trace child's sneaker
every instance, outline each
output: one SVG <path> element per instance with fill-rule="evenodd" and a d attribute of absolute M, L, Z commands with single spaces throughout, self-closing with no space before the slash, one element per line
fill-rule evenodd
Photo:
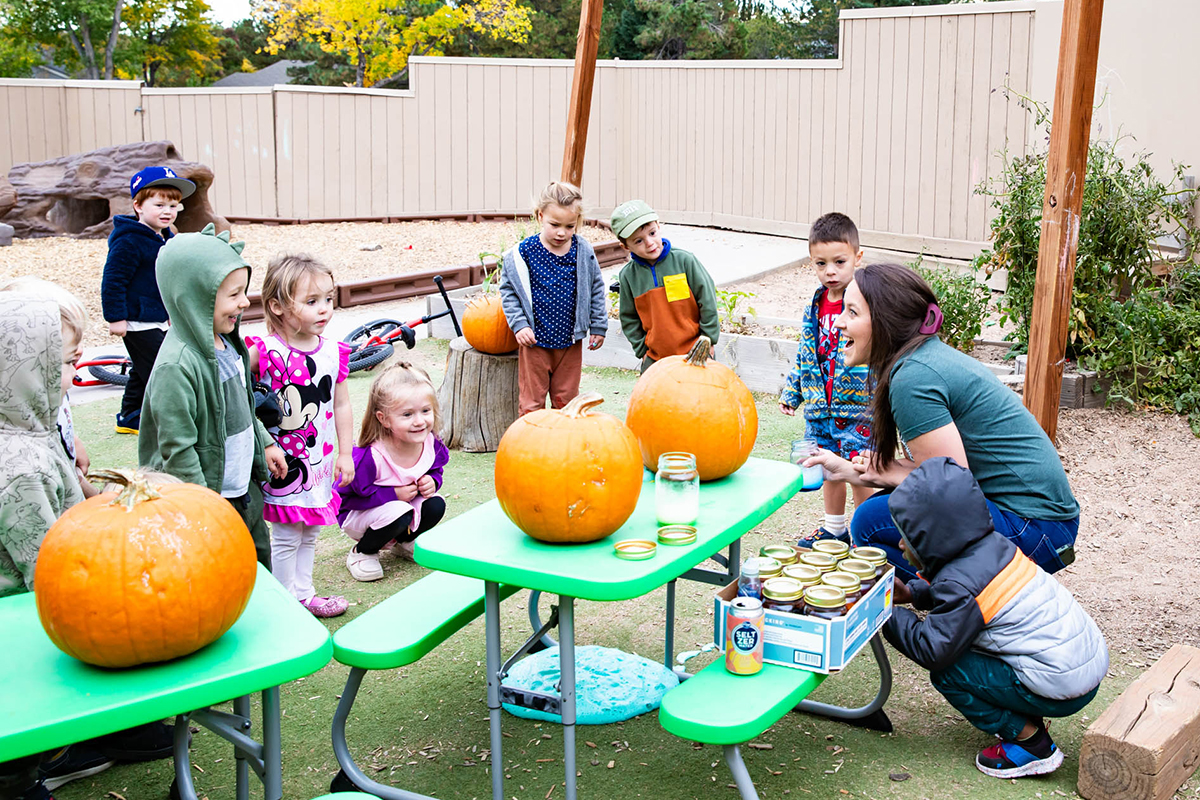
<path fill-rule="evenodd" d="M 1044 727 L 1039 727 L 1037 732 L 1026 740 L 1015 742 L 1001 740 L 996 744 L 982 750 L 976 760 L 977 768 L 985 774 L 999 778 L 1012 778 L 1048 774 L 1056 770 L 1062 763 L 1064 759 L 1063 753 L 1055 744 Z"/>
<path fill-rule="evenodd" d="M 348 602 L 344 597 L 338 596 L 325 597 L 315 596 L 299 602 L 317 618 L 329 618 L 341 615 L 348 609 Z"/>
<path fill-rule="evenodd" d="M 38 781 L 36 785 L 16 796 L 15 800 L 55 800 L 42 781 Z"/>
<path fill-rule="evenodd" d="M 116 416 L 115 432 L 119 434 L 127 434 L 138 435 L 140 426 L 140 411 L 136 411 L 126 416 L 122 416 L 119 412 Z"/>
<path fill-rule="evenodd" d="M 362 582 L 368 582 L 382 579 L 383 573 L 378 554 L 364 554 L 357 551 L 357 547 L 353 547 L 348 554 L 346 563 L 349 571 L 353 578 Z"/>
<path fill-rule="evenodd" d="M 847 544 L 851 544 L 848 531 L 840 535 L 834 534 L 823 527 L 819 527 L 806 536 L 800 537 L 797 543 L 798 548 L 811 549 L 814 542 L 824 540 L 835 540 L 843 542 Z"/>
<path fill-rule="evenodd" d="M 408 541 L 398 541 L 393 544 L 392 548 L 392 552 L 399 558 L 406 561 L 415 563 L 414 553 L 415 545 L 415 539 Z"/>
<path fill-rule="evenodd" d="M 43 762 L 39 768 L 39 777 L 44 784 L 46 789 L 51 791 L 75 780 L 95 775 L 109 768 L 115 763 L 113 759 L 84 744 L 74 744 L 66 747 L 57 752 L 50 760 Z"/>

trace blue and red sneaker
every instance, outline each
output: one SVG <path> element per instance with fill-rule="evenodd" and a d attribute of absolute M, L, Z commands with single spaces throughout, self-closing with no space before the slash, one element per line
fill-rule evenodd
<path fill-rule="evenodd" d="M 804 549 L 811 549 L 814 542 L 824 540 L 838 540 L 850 545 L 851 543 L 848 531 L 838 535 L 827 530 L 822 526 L 817 528 L 808 535 L 802 536 L 798 539 L 797 546 Z"/>
<path fill-rule="evenodd" d="M 1039 726 L 1037 732 L 1025 740 L 1014 742 L 1002 740 L 980 752 L 976 760 L 977 768 L 985 774 L 999 778 L 1013 778 L 1049 774 L 1056 770 L 1062 763 L 1064 759 L 1063 753 L 1055 744 L 1044 727 Z"/>

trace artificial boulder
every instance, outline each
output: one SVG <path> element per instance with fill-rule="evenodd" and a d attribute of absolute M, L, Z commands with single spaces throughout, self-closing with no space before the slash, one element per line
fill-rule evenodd
<path fill-rule="evenodd" d="M 113 215 L 133 213 L 129 185 L 131 177 L 145 167 L 159 165 L 168 167 L 197 186 L 196 192 L 185 201 L 174 227 L 181 232 L 194 232 L 213 222 L 219 232 L 230 228 L 228 221 L 215 214 L 207 195 L 214 177 L 212 170 L 203 164 L 184 161 L 170 141 L 154 141 L 108 147 L 42 162 L 17 164 L 9 171 L 8 178 L 16 192 L 16 203 L 2 219 L 13 226 L 18 237 L 27 238 L 68 235 L 78 238 L 104 238 L 111 232 Z M 3 190 L 0 186 L 0 208 L 3 204 Z"/>
<path fill-rule="evenodd" d="M 10 183 L 4 176 L 0 176 L 0 218 L 3 218 L 6 213 L 17 204 L 17 196 L 15 191 Z"/>

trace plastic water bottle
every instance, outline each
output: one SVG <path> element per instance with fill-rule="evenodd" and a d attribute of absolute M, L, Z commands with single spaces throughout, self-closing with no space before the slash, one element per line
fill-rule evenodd
<path fill-rule="evenodd" d="M 760 577 L 758 558 L 747 558 L 742 565 L 738 581 L 738 596 L 749 597 L 762 601 L 762 583 Z"/>

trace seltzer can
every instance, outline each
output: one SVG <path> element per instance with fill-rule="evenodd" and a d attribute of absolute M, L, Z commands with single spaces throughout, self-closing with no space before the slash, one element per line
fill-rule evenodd
<path fill-rule="evenodd" d="M 761 601 L 755 598 L 742 596 L 734 599 L 730 604 L 726 616 L 726 667 L 730 673 L 740 675 L 751 675 L 760 672 L 763 666 L 763 635 L 764 615 Z"/>

